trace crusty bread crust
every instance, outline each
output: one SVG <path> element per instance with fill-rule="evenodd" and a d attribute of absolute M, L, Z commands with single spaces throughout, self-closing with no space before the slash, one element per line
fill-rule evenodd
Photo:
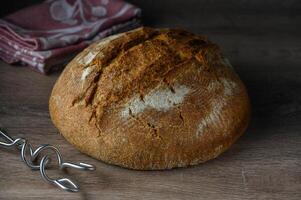
<path fill-rule="evenodd" d="M 250 115 L 250 107 L 249 100 L 245 87 L 230 65 L 223 57 L 218 46 L 208 41 L 206 37 L 200 36 L 178 29 L 153 29 L 144 27 L 125 33 L 109 37 L 93 44 L 75 57 L 67 66 L 55 84 L 49 102 L 50 114 L 54 124 L 65 138 L 82 152 L 107 163 L 133 169 L 146 170 L 168 169 L 193 165 L 215 158 L 231 146 L 246 129 Z"/>

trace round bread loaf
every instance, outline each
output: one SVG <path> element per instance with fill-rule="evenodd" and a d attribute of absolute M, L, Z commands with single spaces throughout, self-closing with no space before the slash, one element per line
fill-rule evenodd
<path fill-rule="evenodd" d="M 139 28 L 132 31 L 108 37 L 91 45 L 75 57 L 67 66 L 57 81 L 52 92 L 49 105 L 51 117 L 55 125 L 63 136 L 80 151 L 104 162 L 132 169 L 147 170 L 167 169 L 192 165 L 207 161 L 216 157 L 230 147 L 246 129 L 249 119 L 250 109 L 248 95 L 242 82 L 222 55 L 218 46 L 208 41 L 206 37 L 197 35 L 178 29 L 163 29 Z"/>

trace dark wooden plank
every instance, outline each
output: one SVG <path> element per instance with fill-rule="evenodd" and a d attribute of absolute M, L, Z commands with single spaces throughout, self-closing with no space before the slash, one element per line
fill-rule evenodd
<path fill-rule="evenodd" d="M 300 1 L 254 1 L 190 0 L 184 2 L 180 0 L 170 1 L 158 1 L 148 0 L 144 1 L 132 0 L 130 1 L 142 7 L 144 11 L 144 20 L 147 25 L 162 27 L 183 27 L 191 31 L 204 34 L 220 45 L 238 73 L 247 86 L 252 101 L 253 113 L 252 121 L 248 130 L 231 149 L 216 159 L 194 167 L 164 171 L 157 171 L 149 172 L 128 170 L 102 163 L 80 153 L 64 140 L 52 124 L 48 112 L 48 99 L 53 85 L 59 73 L 48 76 L 41 75 L 24 67 L 10 66 L 0 61 L 0 127 L 5 127 L 12 136 L 20 136 L 28 138 L 35 145 L 47 142 L 58 146 L 66 160 L 88 162 L 96 165 L 97 170 L 91 173 L 71 171 L 72 178 L 78 181 L 82 187 L 82 191 L 77 194 L 63 192 L 43 182 L 40 178 L 38 172 L 30 171 L 21 161 L 15 151 L 0 149 L 0 199 L 106 199 L 110 200 L 119 199 L 227 199 L 235 200 L 248 199 L 301 199 L 301 64 L 300 13 L 301 6 Z"/>

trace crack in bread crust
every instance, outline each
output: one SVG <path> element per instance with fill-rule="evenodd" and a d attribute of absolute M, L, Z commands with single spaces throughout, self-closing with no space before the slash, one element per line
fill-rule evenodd
<path fill-rule="evenodd" d="M 102 63 L 101 61 L 99 57 L 100 56 L 96 56 L 93 61 L 93 65 L 97 66 L 96 73 L 93 79 L 94 80 L 90 82 L 90 84 L 84 92 L 74 100 L 73 105 L 85 99 L 86 94 L 91 87 L 93 87 L 92 91 L 96 91 L 91 94 L 92 98 L 91 97 L 87 98 L 92 100 L 91 101 L 87 101 L 86 104 L 92 104 L 93 100 L 94 100 L 94 96 L 97 90 L 97 86 L 100 79 L 101 81 L 101 76 L 104 69 L 110 66 L 120 55 L 124 53 L 130 49 L 149 40 L 150 40 L 158 34 L 154 31 L 147 34 L 150 34 L 145 38 L 139 37 L 129 41 L 128 42 L 119 44 L 120 46 L 115 47 L 113 51 L 112 51 L 107 55 L 108 57 Z M 126 35 L 122 36 L 125 37 Z M 86 65 L 85 68 L 87 67 Z"/>

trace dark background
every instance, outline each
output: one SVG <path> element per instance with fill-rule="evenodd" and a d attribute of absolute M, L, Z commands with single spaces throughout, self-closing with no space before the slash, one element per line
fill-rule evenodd
<path fill-rule="evenodd" d="M 298 120 L 301 114 L 300 98 L 301 87 L 301 1 L 295 0 L 226 0 L 175 0 L 171 1 L 165 0 L 130 0 L 128 1 L 142 8 L 143 14 L 143 23 L 148 26 L 163 27 L 181 27 L 193 32 L 206 35 L 212 40 L 221 46 L 225 55 L 227 56 L 248 87 L 252 98 L 253 110 L 253 114 L 257 115 L 264 121 L 274 117 L 282 117 L 281 123 Z M 40 0 L 5 0 L 0 7 L 1 16 L 38 2 L 43 2 Z M 270 123 L 275 121 L 269 120 Z"/>
<path fill-rule="evenodd" d="M 44 76 L 36 73 L 27 68 L 13 67 L 0 62 L 0 126 L 8 129 L 12 135 L 21 135 L 25 133 L 27 138 L 38 143 L 45 143 L 45 138 L 51 143 L 58 145 L 64 150 L 64 154 L 72 160 L 91 162 L 97 166 L 96 176 L 76 174 L 86 191 L 77 196 L 57 190 L 41 182 L 37 174 L 27 173 L 31 180 L 23 179 L 24 173 L 27 169 L 21 167 L 20 160 L 10 153 L 0 151 L 0 159 L 5 157 L 7 165 L 0 165 L 0 199 L 8 197 L 12 199 L 56 198 L 77 199 L 168 199 L 250 199 L 301 199 L 301 0 L 182 0 L 129 0 L 133 3 L 141 7 L 143 12 L 143 20 L 145 25 L 158 27 L 180 27 L 196 33 L 207 35 L 211 40 L 220 45 L 222 49 L 247 87 L 250 95 L 253 110 L 251 123 L 245 135 L 228 151 L 216 159 L 205 164 L 186 169 L 181 169 L 164 172 L 142 172 L 130 171 L 107 165 L 89 158 L 79 153 L 70 145 L 58 135 L 49 118 L 48 109 L 48 100 L 51 89 L 59 74 Z M 1 16 L 37 1 L 38 0 L 12 0 L 0 2 Z"/>

